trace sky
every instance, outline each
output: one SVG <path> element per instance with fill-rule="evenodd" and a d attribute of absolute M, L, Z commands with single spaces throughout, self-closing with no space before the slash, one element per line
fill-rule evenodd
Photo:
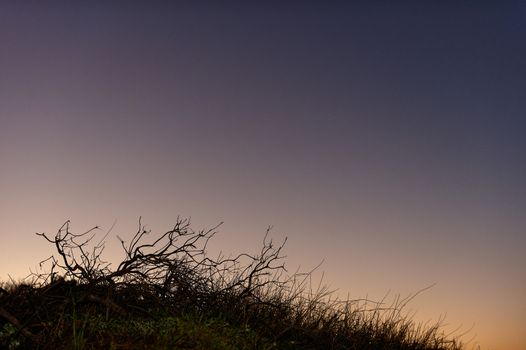
<path fill-rule="evenodd" d="M 0 13 L 0 280 L 23 278 L 54 250 L 36 232 L 54 233 L 68 219 L 77 233 L 99 224 L 104 232 L 114 225 L 107 242 L 107 259 L 118 262 L 122 255 L 116 235 L 132 238 L 140 216 L 154 236 L 170 229 L 178 216 L 191 217 L 194 229 L 209 228 L 223 221 L 212 248 L 229 253 L 256 251 L 268 226 L 273 225 L 271 235 L 277 242 L 289 237 L 284 251 L 288 268 L 309 270 L 324 261 L 317 273 L 341 297 L 380 299 L 385 296 L 407 295 L 434 284 L 407 306 L 417 322 L 432 322 L 444 316 L 446 330 L 455 330 L 480 349 L 526 349 L 526 159 L 526 4 L 522 2 L 447 1 L 355 2 L 266 2 L 255 5 L 245 3 L 133 1 L 35 2 L 2 1 Z"/>

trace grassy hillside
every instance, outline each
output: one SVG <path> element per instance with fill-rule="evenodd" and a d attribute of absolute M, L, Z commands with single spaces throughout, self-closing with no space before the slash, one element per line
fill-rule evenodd
<path fill-rule="evenodd" d="M 38 234 L 55 246 L 56 254 L 45 261 L 49 264 L 44 273 L 34 274 L 24 283 L 4 283 L 0 290 L 0 348 L 5 349 L 394 349 L 450 350 L 463 348 L 458 340 L 445 337 L 438 326 L 421 327 L 404 316 L 403 308 L 412 298 L 398 299 L 389 305 L 362 300 L 335 300 L 325 288 L 311 290 L 309 274 L 286 275 L 281 254 L 283 244 L 276 246 L 266 235 L 258 253 L 211 259 L 206 253 L 207 244 L 215 234 L 215 228 L 205 231 L 192 231 L 188 220 L 178 219 L 173 229 L 149 241 L 149 232 L 139 223 L 139 229 L 130 242 L 121 241 L 126 258 L 115 268 L 103 261 L 104 239 L 96 239 L 96 228 L 80 234 L 73 234 L 67 221 L 54 236 Z"/>

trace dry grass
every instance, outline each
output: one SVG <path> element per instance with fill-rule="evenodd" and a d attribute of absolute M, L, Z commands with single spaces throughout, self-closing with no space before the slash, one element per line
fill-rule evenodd
<path fill-rule="evenodd" d="M 0 347 L 10 349 L 20 348 L 43 349 L 95 349 L 100 348 L 123 349 L 374 349 L 453 350 L 462 349 L 460 340 L 443 335 L 440 323 L 426 327 L 415 323 L 404 312 L 406 306 L 417 293 L 407 298 L 396 298 L 389 304 L 364 300 L 337 300 L 324 286 L 312 287 L 311 273 L 287 274 L 281 253 L 284 243 L 276 246 L 265 235 L 261 249 L 255 254 L 241 254 L 232 258 L 219 257 L 212 259 L 206 255 L 207 243 L 216 234 L 215 229 L 196 232 L 191 229 L 189 221 L 178 219 L 173 229 L 148 242 L 149 233 L 139 222 L 139 229 L 128 244 L 121 240 L 126 257 L 115 270 L 103 261 L 104 239 L 96 240 L 96 229 L 79 234 L 70 233 L 69 222 L 62 226 L 54 237 L 38 234 L 54 245 L 58 254 L 46 260 L 50 265 L 44 272 L 31 275 L 26 283 L 4 283 L 0 292 Z"/>

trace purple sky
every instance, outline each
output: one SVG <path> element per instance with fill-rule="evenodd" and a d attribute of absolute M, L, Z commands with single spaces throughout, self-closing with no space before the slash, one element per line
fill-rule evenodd
<path fill-rule="evenodd" d="M 526 214 L 526 5 L 516 2 L 496 3 L 439 1 L 398 3 L 368 1 L 366 5 L 320 5 L 300 1 L 287 6 L 271 1 L 264 5 L 171 5 L 161 2 L 54 2 L 50 3 L 5 1 L 0 8 L 0 279 L 24 276 L 52 251 L 34 232 L 54 232 L 68 218 L 79 232 L 99 224 L 106 230 L 116 221 L 114 232 L 122 237 L 133 235 L 139 216 L 157 234 L 170 228 L 178 215 L 192 218 L 196 229 L 211 227 L 224 220 L 214 246 L 228 253 L 256 250 L 268 225 L 277 240 L 289 237 L 286 250 L 291 271 L 299 265 L 309 270 L 324 259 L 325 280 L 343 296 L 381 298 L 387 293 L 407 295 L 436 282 L 410 305 L 417 321 L 435 320 L 443 314 L 451 328 L 471 329 L 482 349 L 524 349 L 526 345 Z M 109 259 L 121 258 L 116 237 L 108 238 Z"/>

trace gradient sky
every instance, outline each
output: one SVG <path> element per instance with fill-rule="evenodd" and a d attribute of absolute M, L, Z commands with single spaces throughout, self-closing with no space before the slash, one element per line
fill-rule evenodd
<path fill-rule="evenodd" d="M 344 297 L 381 299 L 386 293 L 406 295 L 437 283 L 408 306 L 417 321 L 433 321 L 446 314 L 447 330 L 459 327 L 483 349 L 526 349 L 526 49 L 526 3 L 469 1 L 365 2 L 359 5 L 266 2 L 257 6 L 206 4 L 169 5 L 162 2 L 36 2 L 2 1 L 0 5 L 0 279 L 23 277 L 53 250 L 35 232 L 53 233 L 69 218 L 75 231 L 84 231 L 97 224 L 106 230 L 115 222 L 114 233 L 126 238 L 134 234 L 139 216 L 156 234 L 170 229 L 177 216 L 191 217 L 196 230 L 224 222 L 213 246 L 231 253 L 256 250 L 268 225 L 274 225 L 272 236 L 277 240 L 287 237 L 288 268 L 312 268 L 323 260 L 324 281 Z M 111 235 L 108 242 L 109 259 L 121 258 L 117 239 Z"/>

